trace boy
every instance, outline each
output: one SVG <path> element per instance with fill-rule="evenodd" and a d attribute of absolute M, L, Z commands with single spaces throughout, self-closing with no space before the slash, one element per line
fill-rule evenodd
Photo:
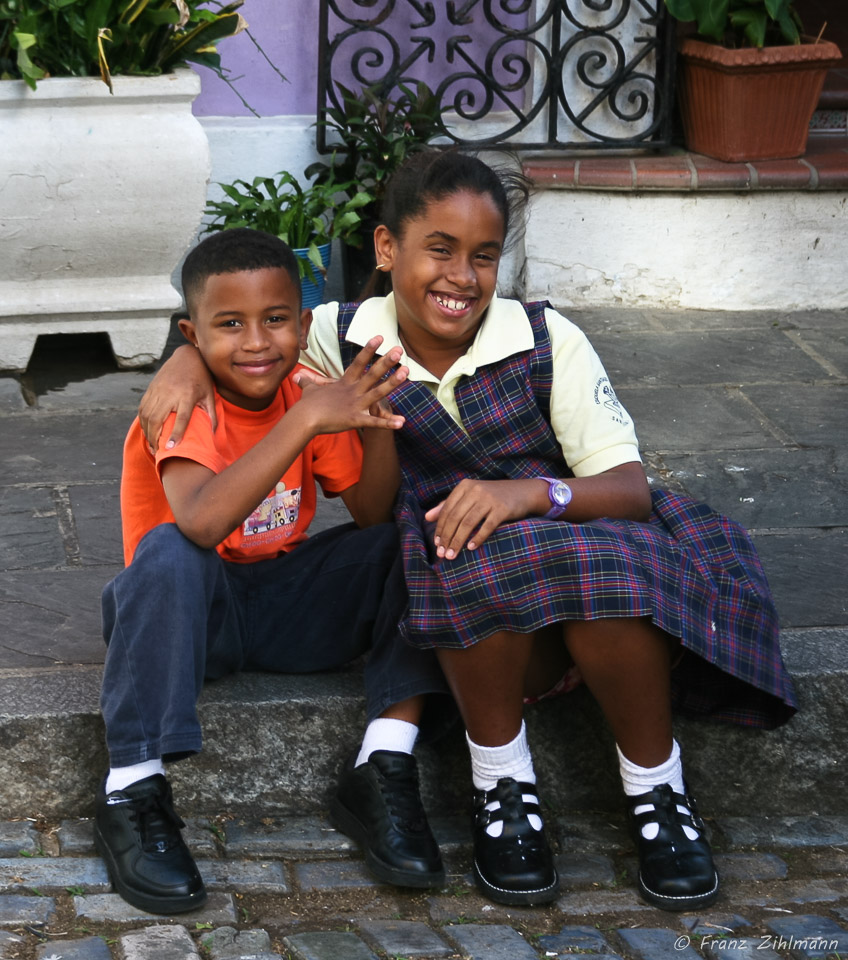
<path fill-rule="evenodd" d="M 215 381 L 215 429 L 207 412 L 196 408 L 180 447 L 165 442 L 152 454 L 136 419 L 125 441 L 121 496 L 126 568 L 103 590 L 103 630 L 108 645 L 101 698 L 111 768 L 96 797 L 95 840 L 117 891 L 130 903 L 150 912 L 172 914 L 197 908 L 206 900 L 204 884 L 182 838 L 163 764 L 192 754 L 202 747 L 195 703 L 204 681 L 245 669 L 304 672 L 339 666 L 373 647 L 366 672 L 370 740 L 368 754 L 348 790 L 354 810 L 388 863 L 390 878 L 429 886 L 444 877 L 438 849 L 426 823 L 411 834 L 391 814 L 393 789 L 420 806 L 412 748 L 425 693 L 444 688 L 433 663 L 394 641 L 398 598 L 385 586 L 398 550 L 391 509 L 398 481 L 392 434 L 404 422 L 380 404 L 405 378 L 399 347 L 374 360 L 380 338 L 372 339 L 342 379 L 319 384 L 300 379 L 299 352 L 305 345 L 311 314 L 302 309 L 296 258 L 285 243 L 259 231 L 236 229 L 212 235 L 190 253 L 181 272 L 188 317 L 179 321 L 182 334 L 198 349 Z M 314 477 L 328 495 L 340 495 L 356 522 L 306 538 L 316 499 Z"/>

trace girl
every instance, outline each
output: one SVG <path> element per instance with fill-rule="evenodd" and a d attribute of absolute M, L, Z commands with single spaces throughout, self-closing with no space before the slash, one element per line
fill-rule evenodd
<path fill-rule="evenodd" d="M 755 550 L 743 530 L 705 505 L 647 486 L 632 425 L 590 344 L 578 329 L 544 303 L 522 304 L 495 296 L 498 265 L 508 231 L 513 197 L 527 198 L 523 184 L 462 153 L 429 151 L 412 157 L 391 181 L 375 236 L 378 270 L 393 292 L 356 304 L 320 306 L 314 312 L 307 363 L 338 377 L 369 337 L 380 334 L 384 351 L 400 344 L 410 376 L 391 398 L 406 424 L 395 437 L 402 478 L 397 510 L 410 610 L 400 628 L 410 644 L 434 648 L 465 722 L 473 779 L 474 878 L 484 893 L 502 904 L 548 903 L 557 895 L 558 879 L 545 833 L 523 717 L 524 697 L 569 687 L 577 671 L 599 703 L 615 738 L 627 807 L 638 853 L 640 892 L 651 904 L 674 911 L 702 907 L 716 899 L 719 883 L 704 828 L 684 779 L 679 748 L 672 734 L 672 708 L 767 728 L 785 722 L 795 710 L 793 691 L 780 656 L 775 612 Z M 184 356 L 172 362 L 172 380 L 198 376 Z M 346 800 L 342 789 L 333 804 L 343 825 Z"/>

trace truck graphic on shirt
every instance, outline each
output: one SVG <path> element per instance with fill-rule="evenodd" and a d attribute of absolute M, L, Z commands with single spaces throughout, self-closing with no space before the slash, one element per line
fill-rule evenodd
<path fill-rule="evenodd" d="M 243 527 L 244 536 L 253 536 L 283 527 L 290 528 L 284 532 L 284 536 L 290 536 L 294 529 L 298 518 L 301 498 L 301 488 L 287 490 L 284 483 L 280 482 L 270 496 L 263 500 L 245 521 Z"/>

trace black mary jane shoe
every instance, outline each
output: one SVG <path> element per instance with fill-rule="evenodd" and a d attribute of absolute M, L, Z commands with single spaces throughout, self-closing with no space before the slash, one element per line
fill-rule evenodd
<path fill-rule="evenodd" d="M 445 872 L 437 842 L 432 833 L 420 798 L 417 765 L 414 756 L 399 752 L 379 750 L 371 753 L 370 758 L 358 766 L 353 765 L 353 756 L 349 759 L 330 807 L 330 820 L 335 827 L 358 842 L 363 849 L 368 867 L 380 881 L 394 885 L 424 888 L 442 886 L 445 880 Z"/>
<path fill-rule="evenodd" d="M 473 799 L 474 875 L 477 885 L 487 897 L 497 903 L 509 905 L 529 905 L 549 903 L 556 898 L 559 888 L 559 880 L 544 830 L 535 830 L 528 819 L 529 814 L 541 815 L 536 785 L 518 782 L 512 778 L 501 778 L 493 790 L 475 790 Z M 489 825 L 500 820 L 504 824 L 500 836 L 491 836 L 486 829 Z M 524 801 L 524 795 L 533 795 L 534 801 Z M 499 804 L 493 809 L 485 809 L 491 803 Z"/>
<path fill-rule="evenodd" d="M 718 895 L 719 879 L 705 832 L 705 826 L 697 811 L 694 799 L 688 791 L 684 794 L 675 793 L 669 784 L 661 784 L 643 795 L 627 797 L 627 811 L 639 860 L 639 889 L 644 899 L 653 906 L 670 911 L 682 911 L 702 908 L 712 903 Z M 651 823 L 659 824 L 658 836 L 649 840 L 642 836 L 641 827 Z M 698 832 L 697 838 L 691 840 L 683 829 L 684 825 Z M 634 814 L 634 809 L 641 805 L 651 805 L 653 809 Z M 678 806 L 683 807 L 687 812 L 678 811 Z"/>

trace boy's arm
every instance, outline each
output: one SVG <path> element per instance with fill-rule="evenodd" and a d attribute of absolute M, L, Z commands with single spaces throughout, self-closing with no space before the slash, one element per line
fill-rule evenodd
<path fill-rule="evenodd" d="M 203 548 L 213 548 L 219 544 L 249 516 L 274 487 L 314 435 L 308 419 L 299 413 L 293 415 L 300 404 L 295 404 L 280 420 L 267 435 L 237 460 L 218 473 L 195 461 L 173 456 L 162 463 L 161 473 L 164 490 L 178 527 L 187 538 Z"/>
<path fill-rule="evenodd" d="M 269 432 L 266 436 L 222 472 L 217 473 L 196 462 L 177 457 L 167 459 L 162 466 L 162 482 L 177 525 L 186 536 L 201 547 L 213 548 L 242 523 L 267 495 L 315 435 L 365 427 L 372 428 L 369 432 L 390 431 L 403 425 L 403 418 L 398 416 L 375 416 L 368 411 L 406 378 L 406 368 L 401 367 L 385 380 L 380 380 L 398 363 L 400 348 L 375 361 L 369 371 L 365 370 L 382 338 L 376 337 L 363 349 L 340 380 L 320 386 L 305 382 L 302 396 Z"/>

